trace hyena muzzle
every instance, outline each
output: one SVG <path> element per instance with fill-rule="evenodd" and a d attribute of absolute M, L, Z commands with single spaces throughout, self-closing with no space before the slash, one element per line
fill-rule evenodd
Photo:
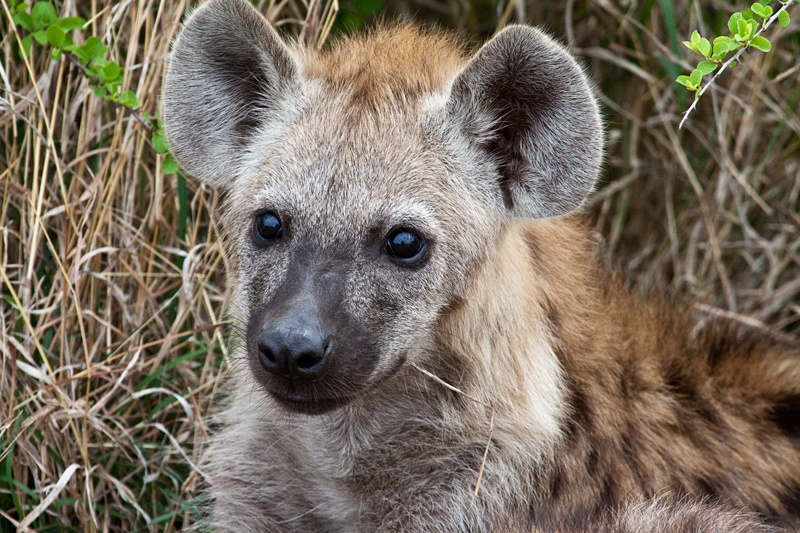
<path fill-rule="evenodd" d="M 229 252 L 232 312 L 243 333 L 232 364 L 230 406 L 205 458 L 213 509 L 208 520 L 217 531 L 573 531 L 701 531 L 742 531 L 800 527 L 800 360 L 798 346 L 725 321 L 694 325 L 687 310 L 661 297 L 639 298 L 597 264 L 595 246 L 576 211 L 594 185 L 602 159 L 603 133 L 595 97 L 580 68 L 564 48 L 534 28 L 507 27 L 470 57 L 452 37 L 406 25 L 386 26 L 318 50 L 284 42 L 246 0 L 213 0 L 196 10 L 176 41 L 164 83 L 163 112 L 168 143 L 185 171 L 223 191 L 222 222 Z"/>

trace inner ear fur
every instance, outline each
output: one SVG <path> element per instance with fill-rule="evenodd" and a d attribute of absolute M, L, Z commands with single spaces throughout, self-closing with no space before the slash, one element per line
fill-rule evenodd
<path fill-rule="evenodd" d="M 298 67 L 278 34 L 246 0 L 212 0 L 195 11 L 174 43 L 162 93 L 162 114 L 167 141 L 174 156 L 187 172 L 208 183 L 219 185 L 230 181 L 242 153 L 257 128 L 280 111 L 287 96 L 298 87 Z"/>
<path fill-rule="evenodd" d="M 500 187 L 506 207 L 512 216 L 542 218 L 564 214 L 576 208 L 593 188 L 602 159 L 603 135 L 598 106 L 581 68 L 564 48 L 541 32 L 527 26 L 512 26 L 503 30 L 480 49 L 454 80 L 447 106 L 448 113 L 460 126 L 470 140 L 480 146 L 497 165 Z"/>

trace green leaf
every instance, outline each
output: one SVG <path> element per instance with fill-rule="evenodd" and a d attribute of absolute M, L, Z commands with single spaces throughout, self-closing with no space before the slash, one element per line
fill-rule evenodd
<path fill-rule="evenodd" d="M 691 82 L 695 85 L 699 85 L 701 83 L 703 74 L 702 73 L 699 69 L 694 69 L 696 70 L 693 70 L 689 77 Z"/>
<path fill-rule="evenodd" d="M 753 47 L 764 52 L 770 51 L 771 47 L 771 43 L 765 38 L 761 36 L 758 36 L 753 38 L 750 44 Z"/>
<path fill-rule="evenodd" d="M 37 31 L 32 34 L 33 38 L 41 45 L 45 45 L 47 42 L 47 36 L 46 31 L 42 30 L 43 31 Z"/>
<path fill-rule="evenodd" d="M 22 43 L 22 48 L 26 56 L 30 56 L 31 50 L 32 41 L 32 37 L 33 36 L 29 35 L 22 39 L 21 45 Z"/>
<path fill-rule="evenodd" d="M 728 23 L 728 27 L 732 35 L 736 35 L 738 32 L 738 21 L 742 19 L 743 15 L 739 12 L 735 12 L 729 19 Z"/>
<path fill-rule="evenodd" d="M 697 68 L 701 71 L 703 75 L 709 74 L 717 69 L 717 64 L 713 62 L 709 61 L 703 61 L 699 63 Z"/>
<path fill-rule="evenodd" d="M 749 29 L 747 21 L 743 18 L 740 18 L 737 22 L 737 31 L 735 36 L 737 40 L 746 40 L 749 34 Z"/>
<path fill-rule="evenodd" d="M 707 39 L 703 38 L 699 41 L 698 45 L 698 50 L 704 57 L 708 57 L 711 52 L 711 44 Z"/>
<path fill-rule="evenodd" d="M 787 11 L 781 11 L 778 17 L 778 21 L 781 27 L 786 27 L 789 25 L 790 21 L 790 17 Z"/>
<path fill-rule="evenodd" d="M 693 85 L 689 77 L 685 75 L 680 75 L 676 80 L 676 82 L 689 88 Z"/>
<path fill-rule="evenodd" d="M 726 36 L 719 36 L 715 38 L 713 42 L 715 46 L 719 44 L 723 44 L 723 43 L 727 45 L 730 41 L 731 43 L 731 38 L 730 38 Z"/>
<path fill-rule="evenodd" d="M 110 60 L 107 65 L 103 68 L 103 71 L 107 80 L 115 80 L 119 76 L 122 71 L 118 64 Z"/>
<path fill-rule="evenodd" d="M 102 87 L 94 87 L 93 90 L 95 95 L 99 97 L 105 97 L 108 93 L 106 89 L 107 88 L 100 86 Z"/>
<path fill-rule="evenodd" d="M 134 92 L 132 91 L 124 91 L 119 97 L 119 103 L 130 108 L 135 108 L 139 106 L 139 102 Z"/>
<path fill-rule="evenodd" d="M 688 41 L 683 41 L 683 44 L 688 48 L 693 51 L 696 51 L 696 48 L 694 44 Z"/>
<path fill-rule="evenodd" d="M 17 13 L 13 16 L 13 20 L 15 24 L 21 26 L 27 31 L 31 31 L 33 26 L 33 22 L 32 17 L 27 12 L 22 11 Z"/>
<path fill-rule="evenodd" d="M 61 49 L 57 48 L 53 48 L 51 52 L 51 57 L 54 61 L 58 61 L 62 56 L 63 52 Z"/>
<path fill-rule="evenodd" d="M 162 163 L 162 171 L 166 174 L 172 174 L 178 172 L 179 166 L 172 155 L 173 154 L 167 154 L 164 159 Z"/>
<path fill-rule="evenodd" d="M 79 17 L 67 17 L 60 20 L 59 23 L 59 27 L 66 32 L 83 28 L 86 22 L 83 18 Z"/>
<path fill-rule="evenodd" d="M 765 12 L 764 8 L 761 4 L 757 3 L 754 3 L 751 7 L 752 12 L 759 16 L 763 18 L 766 18 L 767 16 Z"/>
<path fill-rule="evenodd" d="M 701 37 L 697 30 L 696 30 L 692 33 L 691 38 L 691 42 L 692 44 L 696 44 L 700 42 Z"/>
<path fill-rule="evenodd" d="M 157 153 L 165 153 L 169 151 L 169 148 L 165 137 L 161 131 L 155 131 L 152 136 L 152 140 L 153 146 Z"/>
<path fill-rule="evenodd" d="M 766 5 L 763 7 L 765 18 L 768 17 L 772 16 L 773 12 L 773 8 L 768 5 Z"/>
<path fill-rule="evenodd" d="M 91 62 L 91 67 L 98 72 L 104 68 L 109 62 L 106 58 L 102 57 L 94 57 Z"/>
<path fill-rule="evenodd" d="M 90 36 L 86 41 L 85 44 L 79 48 L 85 53 L 88 58 L 94 58 L 102 56 L 109 51 L 100 39 L 94 36 Z"/>
<path fill-rule="evenodd" d="M 757 32 L 758 27 L 758 23 L 753 20 L 751 20 L 747 22 L 748 31 L 747 40 L 752 40 L 755 36 Z"/>
<path fill-rule="evenodd" d="M 52 25 L 47 28 L 46 33 L 47 40 L 53 47 L 59 48 L 64 45 L 66 37 L 65 33 L 58 25 Z"/>
<path fill-rule="evenodd" d="M 43 29 L 50 24 L 58 20 L 58 16 L 54 7 L 50 2 L 37 2 L 33 7 L 31 14 L 33 23 L 33 29 L 38 30 Z"/>
<path fill-rule="evenodd" d="M 72 53 L 79 61 L 81 63 L 85 65 L 89 62 L 90 58 L 84 51 L 81 46 L 71 45 L 73 46 L 65 46 L 64 49 Z"/>

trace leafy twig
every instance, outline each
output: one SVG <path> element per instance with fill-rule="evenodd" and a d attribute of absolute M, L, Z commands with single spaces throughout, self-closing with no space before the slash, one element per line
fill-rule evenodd
<path fill-rule="evenodd" d="M 86 21 L 79 17 L 60 18 L 52 2 L 40 1 L 32 6 L 18 0 L 10 0 L 9 11 L 15 24 L 27 30 L 30 34 L 21 40 L 21 54 L 29 55 L 33 41 L 43 46 L 52 45 L 51 56 L 53 60 L 59 60 L 65 57 L 73 65 L 78 68 L 91 85 L 96 96 L 100 97 L 112 103 L 118 108 L 124 109 L 151 134 L 151 142 L 157 153 L 165 154 L 162 164 L 162 169 L 166 175 L 178 171 L 178 165 L 169 150 L 163 131 L 163 124 L 157 115 L 150 117 L 148 113 L 140 114 L 138 99 L 133 91 L 122 91 L 124 68 L 113 61 L 104 57 L 109 50 L 97 36 L 89 36 L 82 45 L 75 44 L 71 35 L 73 31 L 85 29 Z"/>
<path fill-rule="evenodd" d="M 734 13 L 730 19 L 728 25 L 734 38 L 721 36 L 714 39 L 713 51 L 710 43 L 707 39 L 701 38 L 695 30 L 690 41 L 684 43 L 687 47 L 701 55 L 705 58 L 692 73 L 691 76 L 679 76 L 676 81 L 696 93 L 694 101 L 686 111 L 679 125 L 679 130 L 695 108 L 700 97 L 728 67 L 736 63 L 745 50 L 753 47 L 765 52 L 771 50 L 771 43 L 761 35 L 776 20 L 785 28 L 789 23 L 787 8 L 797 0 L 780 0 L 781 8 L 773 13 L 771 7 L 756 3 L 751 8 L 753 13 L 764 19 L 762 26 L 756 31 L 758 24 L 754 19 L 747 19 L 740 13 Z M 716 70 L 715 74 L 705 85 L 701 86 L 702 76 L 710 73 Z M 731 58 L 723 62 L 724 56 L 730 51 L 736 52 Z"/>
<path fill-rule="evenodd" d="M 137 108 L 135 108 L 117 101 L 112 101 L 117 107 L 128 111 L 132 117 L 151 133 L 155 132 L 156 128 L 139 113 Z M 70 52 L 65 52 L 63 55 L 76 67 L 80 69 L 84 75 L 94 87 L 102 87 L 103 84 L 94 76 L 87 72 L 87 65 L 84 65 L 75 55 Z"/>

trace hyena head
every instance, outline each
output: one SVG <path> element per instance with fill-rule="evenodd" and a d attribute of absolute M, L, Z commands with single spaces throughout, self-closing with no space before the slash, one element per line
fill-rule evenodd
<path fill-rule="evenodd" d="M 601 159 L 602 134 L 597 106 L 580 68 L 562 47 L 532 28 L 517 26 L 504 29 L 468 60 L 450 38 L 405 25 L 345 39 L 322 51 L 286 44 L 246 0 L 212 0 L 194 12 L 175 43 L 163 90 L 163 114 L 168 142 L 176 158 L 188 173 L 225 191 L 224 224 L 234 271 L 233 306 L 246 326 L 246 355 L 250 372 L 278 403 L 295 412 L 318 413 L 337 408 L 382 384 L 409 363 L 431 354 L 438 321 L 447 307 L 466 296 L 476 268 L 492 254 L 505 228 L 515 219 L 552 217 L 574 210 L 593 186 Z"/>

